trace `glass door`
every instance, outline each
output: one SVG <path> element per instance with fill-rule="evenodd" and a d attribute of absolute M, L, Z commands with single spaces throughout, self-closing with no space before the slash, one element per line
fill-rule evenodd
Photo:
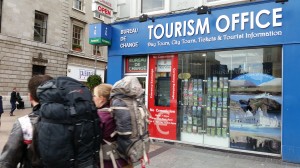
<path fill-rule="evenodd" d="M 179 112 L 178 123 L 178 139 L 185 142 L 197 143 L 204 144 L 204 136 L 207 132 L 206 106 L 207 102 L 206 95 L 207 85 L 207 67 L 208 61 L 206 53 L 198 52 L 193 53 L 185 53 L 179 54 L 178 61 L 178 114 Z M 208 126 L 212 126 L 212 122 L 210 119 Z"/>

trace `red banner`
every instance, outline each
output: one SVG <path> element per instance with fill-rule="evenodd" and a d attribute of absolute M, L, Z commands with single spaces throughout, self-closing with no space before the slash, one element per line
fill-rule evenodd
<path fill-rule="evenodd" d="M 152 117 L 150 121 L 149 129 L 151 137 L 165 139 L 176 140 L 177 124 L 177 79 L 178 69 L 177 67 L 178 63 L 178 59 L 177 54 L 171 54 L 169 55 L 150 55 L 149 62 L 149 86 L 148 103 L 148 107 Z M 164 93 L 168 93 L 168 95 L 164 95 Z"/>

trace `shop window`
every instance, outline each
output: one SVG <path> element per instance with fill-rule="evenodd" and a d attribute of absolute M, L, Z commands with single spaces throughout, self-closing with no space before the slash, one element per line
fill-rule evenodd
<path fill-rule="evenodd" d="M 83 28 L 79 26 L 75 25 L 73 25 L 73 29 L 72 44 L 72 50 L 80 52 L 82 51 L 83 41 Z"/>
<path fill-rule="evenodd" d="M 180 130 L 180 140 L 195 143 L 232 148 L 261 152 L 281 154 L 281 129 L 282 81 L 282 62 L 281 47 L 267 47 L 260 48 L 220 51 L 185 53 L 179 54 L 178 61 L 178 70 L 179 86 L 178 90 L 179 118 L 178 130 Z"/>
<path fill-rule="evenodd" d="M 153 1 L 145 0 L 141 0 L 141 13 L 147 13 L 149 14 L 154 13 L 152 14 L 157 13 L 159 13 L 168 12 L 169 10 L 170 3 L 169 0 L 151 0 Z"/>
<path fill-rule="evenodd" d="M 35 11 L 35 15 L 34 32 L 34 40 L 37 41 L 38 41 L 46 43 L 47 27 L 47 21 L 48 15 L 37 11 Z"/>
<path fill-rule="evenodd" d="M 73 0 L 73 8 L 77 9 L 78 10 L 83 11 L 84 5 L 84 0 Z"/>

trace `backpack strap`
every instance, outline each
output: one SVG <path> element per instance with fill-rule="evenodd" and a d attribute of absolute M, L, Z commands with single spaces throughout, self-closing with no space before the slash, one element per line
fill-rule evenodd
<path fill-rule="evenodd" d="M 112 107 L 109 109 L 115 110 L 113 109 L 120 110 L 129 110 L 129 108 L 127 107 Z"/>
<path fill-rule="evenodd" d="M 100 157 L 100 162 L 101 168 L 104 167 L 104 160 L 111 160 L 113 165 L 113 168 L 118 168 L 116 160 L 117 159 L 121 158 L 119 153 L 118 153 L 116 149 L 115 142 L 110 142 L 104 139 L 102 140 L 107 144 L 101 144 L 100 149 L 99 155 Z"/>
<path fill-rule="evenodd" d="M 18 118 L 18 120 L 21 126 L 23 135 L 23 142 L 28 145 L 32 143 L 33 133 L 33 129 L 32 124 L 28 115 L 25 115 L 25 116 Z"/>
<path fill-rule="evenodd" d="M 115 106 L 111 107 L 110 107 L 108 111 L 112 113 L 114 109 L 115 110 L 131 110 L 127 107 Z M 109 136 L 113 137 L 117 134 L 122 135 L 130 135 L 133 133 L 131 132 L 121 132 L 115 131 Z"/>

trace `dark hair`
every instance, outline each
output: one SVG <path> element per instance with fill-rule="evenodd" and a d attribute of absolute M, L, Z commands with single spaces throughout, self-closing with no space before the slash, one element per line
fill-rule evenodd
<path fill-rule="evenodd" d="M 54 79 L 51 76 L 47 75 L 36 75 L 34 76 L 29 80 L 28 85 L 28 89 L 30 94 L 34 101 L 39 102 L 36 92 L 37 89 L 39 85 L 43 84 L 44 83 L 49 80 Z"/>

